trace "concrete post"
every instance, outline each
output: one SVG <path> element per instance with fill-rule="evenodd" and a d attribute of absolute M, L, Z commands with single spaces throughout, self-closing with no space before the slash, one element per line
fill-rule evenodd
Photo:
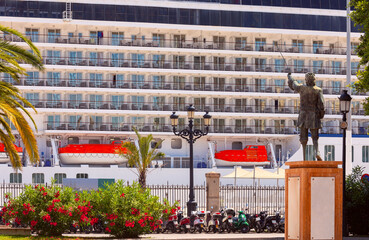
<path fill-rule="evenodd" d="M 211 211 L 213 206 L 213 211 L 218 211 L 220 208 L 220 173 L 212 172 L 210 172 L 205 174 L 206 178 L 206 187 L 207 199 L 206 210 Z"/>

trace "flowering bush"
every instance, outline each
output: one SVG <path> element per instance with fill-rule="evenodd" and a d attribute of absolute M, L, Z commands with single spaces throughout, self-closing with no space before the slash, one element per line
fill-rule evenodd
<path fill-rule="evenodd" d="M 14 221 L 17 224 L 24 224 L 29 225 L 32 229 L 40 235 L 61 235 L 64 231 L 70 227 L 70 223 L 73 219 L 74 205 L 72 201 L 73 191 L 71 188 L 62 188 L 53 184 L 47 188 L 43 186 L 28 186 L 18 198 L 14 199 L 10 198 L 3 209 L 4 215 L 4 220 L 8 225 L 10 220 Z"/>
<path fill-rule="evenodd" d="M 176 202 L 172 207 L 166 200 L 163 205 L 159 201 L 158 197 L 150 195 L 150 189 L 142 189 L 138 183 L 126 187 L 121 180 L 116 183 L 108 185 L 98 191 L 82 192 L 76 192 L 72 188 L 66 187 L 62 188 L 53 184 L 49 187 L 41 186 L 28 186 L 18 198 L 9 198 L 3 209 L 3 216 L 5 223 L 9 224 L 10 221 L 20 224 L 28 225 L 37 233 L 42 236 L 59 236 L 73 226 L 82 229 L 91 229 L 93 225 L 96 231 L 97 227 L 104 231 L 119 238 L 131 237 L 137 237 L 142 234 L 148 233 L 155 230 L 161 217 L 168 220 L 168 216 L 176 213 L 178 203 Z"/>
<path fill-rule="evenodd" d="M 119 181 L 115 184 L 107 185 L 105 189 L 100 191 L 91 193 L 91 200 L 94 206 L 93 214 L 101 216 L 105 222 L 105 232 L 113 235 L 119 238 L 125 237 L 129 237 L 133 238 L 156 229 L 156 223 L 160 218 L 164 208 L 164 205 L 159 202 L 158 197 L 150 195 L 150 189 L 142 189 L 138 183 L 133 183 L 133 185 L 125 186 L 122 181 Z"/>

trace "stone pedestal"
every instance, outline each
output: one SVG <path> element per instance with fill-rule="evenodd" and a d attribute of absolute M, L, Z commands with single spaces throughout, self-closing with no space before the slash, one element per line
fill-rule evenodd
<path fill-rule="evenodd" d="M 342 195 L 343 173 L 342 168 L 338 168 L 338 165 L 342 165 L 342 162 L 310 161 L 302 161 L 300 162 L 290 162 L 285 164 L 291 168 L 286 170 L 285 179 L 285 199 L 286 203 L 285 220 L 285 239 L 313 240 L 322 239 L 342 240 Z"/>
<path fill-rule="evenodd" d="M 220 187 L 220 173 L 212 172 L 205 174 L 206 178 L 207 203 L 206 205 L 207 210 L 210 211 L 212 210 L 212 206 L 214 211 L 218 211 L 220 208 L 220 195 L 219 191 Z"/>

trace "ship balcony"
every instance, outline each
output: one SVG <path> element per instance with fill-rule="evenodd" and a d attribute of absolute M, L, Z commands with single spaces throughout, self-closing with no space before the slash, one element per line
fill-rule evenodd
<path fill-rule="evenodd" d="M 100 37 L 96 36 L 92 37 L 71 37 L 67 35 L 54 34 L 48 35 L 34 33 L 29 37 L 33 42 L 40 43 L 67 44 L 76 45 L 89 45 L 112 46 L 139 47 L 154 48 L 197 49 L 226 50 L 241 51 L 272 52 L 317 54 L 336 55 L 346 55 L 346 47 L 339 47 L 340 43 L 330 43 L 326 45 L 292 44 L 281 44 L 282 40 L 276 41 L 273 43 L 269 43 L 265 41 L 246 42 L 244 39 L 235 37 L 234 41 L 219 40 L 220 38 L 213 39 L 213 36 L 209 36 L 211 39 L 201 39 L 188 36 L 192 40 L 187 40 L 184 38 L 180 39 L 148 38 L 136 35 L 136 39 L 129 39 L 122 36 L 110 37 Z M 6 41 L 21 42 L 23 41 L 19 38 L 12 35 L 5 35 L 4 37 Z M 352 56 L 357 54 L 354 46 L 351 51 Z"/>
<path fill-rule="evenodd" d="M 109 110 L 119 110 L 148 111 L 186 111 L 187 106 L 191 103 L 172 104 L 171 102 L 170 104 L 145 101 L 146 102 L 128 102 L 98 101 L 75 101 L 71 100 L 63 101 L 37 100 L 33 99 L 29 101 L 37 108 L 44 108 L 77 109 Z M 229 104 L 202 104 L 200 105 L 196 105 L 196 110 L 202 112 L 208 111 L 218 113 L 247 113 L 252 114 L 252 113 L 275 114 L 297 114 L 299 110 L 299 107 L 289 106 L 284 106 L 268 105 L 264 104 L 260 105 L 250 104 L 245 105 Z M 326 115 L 340 115 L 339 108 L 330 102 L 326 105 L 325 111 Z M 352 111 L 352 115 L 364 115 L 364 109 L 356 109 Z M 213 101 L 213 98 L 208 100 Z"/>
<path fill-rule="evenodd" d="M 161 81 L 149 80 L 145 80 L 140 82 L 131 79 L 121 80 L 99 79 L 101 80 L 91 79 L 72 79 L 60 78 L 56 79 L 42 78 L 35 78 L 31 79 L 27 78 L 22 78 L 19 83 L 9 78 L 3 78 L 3 81 L 9 82 L 15 85 L 22 86 L 35 86 L 40 87 L 44 86 L 82 88 L 98 88 L 121 89 L 139 89 L 170 90 L 185 90 L 187 95 L 192 91 L 223 92 L 239 92 L 270 93 L 268 94 L 279 93 L 294 93 L 284 82 L 288 82 L 283 80 L 278 84 L 271 84 L 274 80 L 254 78 L 253 79 L 235 78 L 235 81 L 226 81 L 225 78 L 219 78 L 225 81 L 215 83 L 202 82 L 196 82 L 195 78 L 191 81 L 159 80 Z M 323 90 L 323 94 L 328 95 L 340 95 L 344 83 L 340 81 L 326 81 L 328 82 L 316 81 Z M 352 95 L 361 95 L 365 96 L 369 94 L 364 92 L 358 92 L 353 90 Z"/>
<path fill-rule="evenodd" d="M 49 65 L 87 66 L 100 67 L 132 68 L 153 69 L 165 69 L 198 70 L 214 71 L 237 72 L 254 72 L 277 73 L 299 73 L 303 74 L 309 72 L 313 72 L 317 74 L 338 75 L 346 75 L 346 68 L 338 61 L 336 66 L 332 65 L 326 66 L 318 66 L 311 64 L 300 64 L 296 65 L 292 64 L 287 64 L 285 67 L 284 64 L 266 64 L 266 59 L 254 59 L 256 63 L 245 63 L 239 64 L 230 60 L 226 62 L 225 57 L 220 57 L 222 62 L 218 63 L 209 61 L 201 63 L 190 60 L 173 61 L 169 60 L 161 61 L 145 59 L 131 59 L 127 58 L 123 59 L 101 58 L 96 59 L 86 58 L 55 57 L 43 56 L 44 64 Z M 356 75 L 358 69 L 353 67 L 350 75 Z"/>
<path fill-rule="evenodd" d="M 133 132 L 132 126 L 142 132 L 157 132 L 168 133 L 168 135 L 172 135 L 172 129 L 171 125 L 148 123 L 140 123 L 142 124 L 124 122 L 119 124 L 108 122 L 95 123 L 87 122 L 49 122 L 45 122 L 47 132 L 50 131 L 62 131 L 63 133 L 84 132 Z M 235 135 L 240 134 L 259 135 L 257 134 L 268 135 L 295 135 L 299 134 L 299 129 L 292 125 L 277 126 L 239 125 L 218 125 L 214 126 L 209 126 L 209 134 L 230 134 Z M 332 126 L 331 123 L 323 122 L 323 126 L 320 130 L 320 134 L 341 134 L 341 129 L 337 126 Z M 369 135 L 367 127 L 363 126 L 357 126 L 352 128 L 352 135 Z M 204 129 L 204 126 L 195 125 L 195 129 Z M 186 126 L 178 126 L 178 129 L 182 129 Z"/>

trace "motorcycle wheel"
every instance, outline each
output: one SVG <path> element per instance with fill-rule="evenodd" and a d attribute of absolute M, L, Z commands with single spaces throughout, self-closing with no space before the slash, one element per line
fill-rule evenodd
<path fill-rule="evenodd" d="M 242 225 L 241 229 L 241 233 L 247 233 L 251 230 L 250 229 L 249 225 L 243 224 L 245 225 Z"/>
<path fill-rule="evenodd" d="M 191 227 L 189 230 L 190 233 L 194 233 L 196 231 L 196 227 Z"/>
<path fill-rule="evenodd" d="M 157 234 L 159 234 L 163 231 L 159 228 L 157 228 L 156 231 Z"/>
<path fill-rule="evenodd" d="M 203 228 L 201 226 L 197 226 L 197 231 L 200 233 L 202 233 Z"/>
<path fill-rule="evenodd" d="M 262 230 L 261 226 L 259 222 L 256 222 L 254 228 L 256 233 L 261 233 L 262 231 Z"/>
<path fill-rule="evenodd" d="M 168 232 L 175 233 L 176 231 L 176 230 L 173 223 L 169 223 L 167 227 Z"/>
<path fill-rule="evenodd" d="M 274 225 L 269 222 L 266 224 L 266 228 L 269 233 L 273 233 L 274 231 Z"/>
<path fill-rule="evenodd" d="M 231 233 L 232 229 L 231 225 L 229 224 L 227 224 L 226 227 L 228 233 Z"/>

